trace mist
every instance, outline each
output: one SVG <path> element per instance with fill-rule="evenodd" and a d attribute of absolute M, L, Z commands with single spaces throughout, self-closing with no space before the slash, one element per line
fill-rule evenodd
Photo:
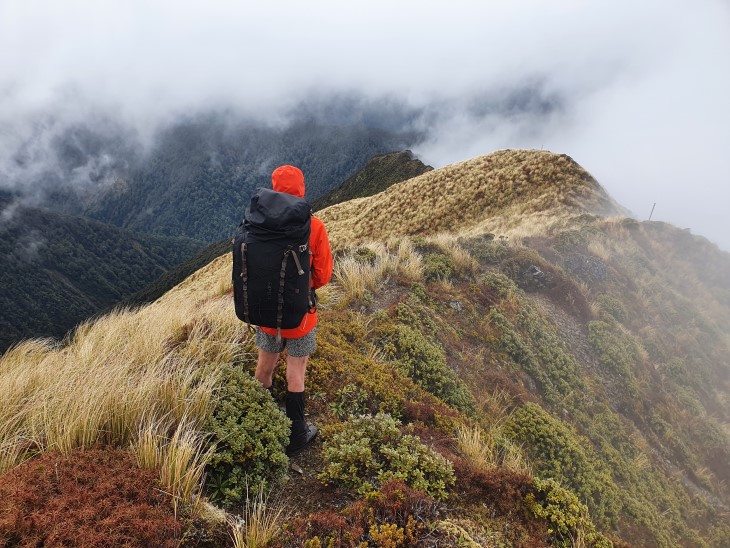
<path fill-rule="evenodd" d="M 656 202 L 653 218 L 688 228 L 730 250 L 728 152 L 730 145 L 730 4 L 722 0 L 628 2 L 528 1 L 494 3 L 460 0 L 443 3 L 363 1 L 270 2 L 265 5 L 231 2 L 121 2 L 4 0 L 0 5 L 0 188 L 31 198 L 64 184 L 78 187 L 111 184 L 115 172 L 134 163 L 155 140 L 160 131 L 182 117 L 213 111 L 270 127 L 284 126 L 306 115 L 328 124 L 348 123 L 422 132 L 425 137 L 413 151 L 426 163 L 438 167 L 503 148 L 542 148 L 571 155 L 640 220 L 646 219 Z"/>

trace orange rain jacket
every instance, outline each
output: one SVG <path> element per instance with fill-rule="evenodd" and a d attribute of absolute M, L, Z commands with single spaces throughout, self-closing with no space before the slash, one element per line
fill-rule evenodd
<path fill-rule="evenodd" d="M 309 244 L 310 250 L 311 285 L 315 290 L 330 282 L 333 269 L 333 259 L 330 245 L 324 222 L 312 215 Z M 286 165 L 278 168 L 272 173 L 272 187 L 274 191 L 286 193 L 303 198 L 305 193 L 304 175 L 299 169 L 293 166 Z M 317 310 L 306 313 L 298 328 L 282 329 L 280 334 L 284 338 L 300 338 L 307 334 L 317 325 L 318 319 Z M 259 327 L 266 333 L 273 336 L 277 334 L 276 328 Z"/>

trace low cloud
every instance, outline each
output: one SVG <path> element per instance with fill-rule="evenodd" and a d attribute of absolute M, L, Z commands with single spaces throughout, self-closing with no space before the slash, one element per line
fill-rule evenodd
<path fill-rule="evenodd" d="M 0 7 L 0 188 L 19 189 L 42 179 L 49 186 L 75 180 L 99 182 L 150 144 L 158 130 L 183 116 L 215 110 L 279 127 L 307 114 L 321 120 L 347 120 L 379 126 L 398 125 L 427 131 L 427 139 L 414 152 L 435 168 L 502 148 L 542 148 L 570 154 L 639 218 L 645 218 L 656 201 L 654 218 L 690 228 L 730 250 L 730 232 L 723 204 L 730 202 L 727 151 L 730 147 L 730 78 L 730 9 L 724 0 L 627 2 L 527 1 L 496 3 L 456 0 L 447 4 L 385 1 L 236 3 L 219 0 L 205 3 L 71 0 L 61 3 L 7 0 Z M 59 135 L 68 147 L 68 128 L 80 125 L 96 129 L 101 149 L 79 148 L 95 161 L 75 166 L 65 163 L 74 151 L 59 155 Z"/>

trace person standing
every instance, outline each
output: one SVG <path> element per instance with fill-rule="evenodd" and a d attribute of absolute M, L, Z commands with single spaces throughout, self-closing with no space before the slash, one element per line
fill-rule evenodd
<path fill-rule="evenodd" d="M 276 328 L 256 327 L 256 345 L 258 349 L 258 357 L 255 377 L 266 389 L 272 386 L 273 374 L 281 352 L 286 348 L 286 371 L 287 389 L 285 401 L 286 415 L 292 422 L 292 426 L 289 444 L 286 450 L 287 455 L 292 456 L 300 452 L 313 441 L 318 433 L 316 426 L 307 424 L 304 413 L 305 403 L 305 380 L 306 368 L 309 356 L 316 349 L 316 331 L 318 320 L 318 315 L 315 307 L 305 314 L 299 326 L 291 329 L 281 329 L 278 335 Z M 316 217 L 312 216 L 309 242 L 311 278 L 311 287 L 314 291 L 330 282 L 333 268 L 333 260 L 330 244 L 324 223 Z M 303 172 L 295 166 L 283 165 L 274 170 L 272 174 L 272 187 L 274 191 L 286 193 L 303 198 L 305 193 L 305 184 Z"/>

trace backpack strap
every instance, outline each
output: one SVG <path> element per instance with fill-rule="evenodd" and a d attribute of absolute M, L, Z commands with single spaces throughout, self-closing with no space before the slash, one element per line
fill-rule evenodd
<path fill-rule="evenodd" d="M 284 291 L 285 285 L 287 263 L 289 256 L 292 256 L 296 266 L 299 277 L 305 273 L 302 267 L 296 250 L 290 245 L 283 254 L 280 273 L 280 279 L 278 295 L 277 312 L 277 335 L 276 337 L 277 343 L 281 343 L 281 326 L 283 319 Z M 299 248 L 304 247 L 306 251 L 306 245 Z"/>
<path fill-rule="evenodd" d="M 241 274 L 243 290 L 243 294 L 244 308 L 243 306 L 244 320 L 245 322 L 250 325 L 248 310 L 248 287 L 247 283 L 248 279 L 247 264 L 247 255 L 246 257 L 247 243 L 241 243 L 242 269 Z"/>
<path fill-rule="evenodd" d="M 289 256 L 292 252 L 292 248 L 290 245 L 287 250 L 284 252 L 280 272 L 280 281 L 278 294 L 277 317 L 277 333 L 276 338 L 277 344 L 281 343 L 281 326 L 283 318 L 284 291 L 287 261 Z M 301 269 L 300 265 L 298 269 Z"/>

